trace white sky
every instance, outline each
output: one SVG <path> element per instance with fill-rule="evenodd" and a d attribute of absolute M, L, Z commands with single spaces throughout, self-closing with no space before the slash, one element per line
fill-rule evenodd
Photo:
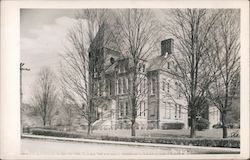
<path fill-rule="evenodd" d="M 77 11 L 76 9 L 21 9 L 20 14 L 20 20 L 21 26 L 20 30 L 21 34 L 21 62 L 25 63 L 24 68 L 30 68 L 30 71 L 23 71 L 23 83 L 22 87 L 23 91 L 23 103 L 29 103 L 31 99 L 33 91 L 33 87 L 37 76 L 40 70 L 44 66 L 48 66 L 52 68 L 55 73 L 60 66 L 59 58 L 59 54 L 63 53 L 64 46 L 66 39 L 66 35 L 69 28 L 73 25 L 76 20 L 74 16 Z M 160 10 L 154 10 L 154 11 L 162 21 L 162 14 Z"/>
<path fill-rule="evenodd" d="M 58 56 L 63 49 L 68 28 L 69 28 L 75 23 L 74 14 L 76 10 L 72 10 L 68 9 L 63 10 L 35 9 L 24 9 L 20 11 L 21 17 L 21 31 L 21 62 L 25 63 L 24 67 L 32 69 L 29 71 L 23 71 L 23 99 L 24 103 L 29 102 L 33 91 L 32 87 L 39 71 L 43 66 L 50 66 L 55 72 L 59 66 L 59 56 Z"/>

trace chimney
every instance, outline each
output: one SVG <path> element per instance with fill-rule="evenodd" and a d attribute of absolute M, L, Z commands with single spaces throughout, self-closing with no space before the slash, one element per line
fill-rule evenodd
<path fill-rule="evenodd" d="M 166 54 L 172 54 L 174 50 L 174 41 L 171 37 L 170 39 L 168 39 L 161 41 L 161 56 L 166 56 Z"/>

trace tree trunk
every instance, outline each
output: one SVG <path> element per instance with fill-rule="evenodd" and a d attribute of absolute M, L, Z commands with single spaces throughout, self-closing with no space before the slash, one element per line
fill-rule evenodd
<path fill-rule="evenodd" d="M 226 115 L 223 111 L 222 114 L 222 124 L 223 134 L 223 138 L 227 138 L 227 132 L 226 119 Z"/>
<path fill-rule="evenodd" d="M 191 125 L 190 134 L 190 138 L 195 138 L 196 134 L 195 130 L 196 128 L 196 116 L 195 115 L 191 115 L 190 119 L 191 117 Z"/>
<path fill-rule="evenodd" d="M 91 122 L 89 120 L 88 125 L 87 136 L 90 136 L 91 135 L 92 125 L 91 127 Z"/>
<path fill-rule="evenodd" d="M 131 136 L 135 136 L 135 120 L 132 120 L 131 129 Z"/>
<path fill-rule="evenodd" d="M 47 117 L 43 116 L 43 125 L 45 128 L 46 124 L 46 118 Z"/>

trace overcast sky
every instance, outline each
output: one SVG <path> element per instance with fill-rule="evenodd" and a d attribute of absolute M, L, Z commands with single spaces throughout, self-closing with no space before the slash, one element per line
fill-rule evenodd
<path fill-rule="evenodd" d="M 59 55 L 63 48 L 65 41 L 65 37 L 69 28 L 73 25 L 75 21 L 74 16 L 76 10 L 64 9 L 65 10 L 34 9 L 23 9 L 20 11 L 21 19 L 21 53 L 21 62 L 25 63 L 25 68 L 30 68 L 32 71 L 23 71 L 23 98 L 24 102 L 29 102 L 31 96 L 33 91 L 32 87 L 39 71 L 43 66 L 49 66 L 56 71 L 59 66 Z"/>
<path fill-rule="evenodd" d="M 32 69 L 29 71 L 23 71 L 23 103 L 29 103 L 31 98 L 35 81 L 40 70 L 44 66 L 48 66 L 52 68 L 56 73 L 60 65 L 60 61 L 59 54 L 63 54 L 64 45 L 66 40 L 65 38 L 68 30 L 76 21 L 75 17 L 76 9 L 21 9 L 20 14 L 20 20 L 21 26 L 20 30 L 21 34 L 21 62 L 25 63 L 24 67 Z M 159 18 L 163 16 L 160 10 L 154 10 L 155 14 L 157 14 Z"/>

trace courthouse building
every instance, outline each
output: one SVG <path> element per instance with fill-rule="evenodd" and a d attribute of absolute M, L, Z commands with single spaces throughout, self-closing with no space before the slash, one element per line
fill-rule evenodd
<path fill-rule="evenodd" d="M 130 95 L 132 78 L 131 80 L 131 73 L 133 65 L 133 61 L 129 56 L 125 56 L 118 48 L 113 41 L 115 40 L 112 32 L 108 26 L 102 27 L 99 30 L 93 42 L 90 47 L 89 52 L 90 77 L 91 89 L 91 93 L 94 98 L 93 102 L 96 113 L 96 118 L 98 119 L 93 125 L 94 129 L 129 129 L 131 122 L 131 102 Z M 174 39 L 167 39 L 162 41 L 159 45 L 161 45 L 159 53 L 153 53 L 150 59 L 140 61 L 140 82 L 138 85 L 138 92 L 140 101 L 138 103 L 136 123 L 137 128 L 142 129 L 159 129 L 184 128 L 188 128 L 188 119 L 187 104 L 183 95 L 178 92 L 178 82 L 174 80 L 169 72 L 172 70 L 177 69 L 175 62 L 173 59 L 174 49 Z"/>

